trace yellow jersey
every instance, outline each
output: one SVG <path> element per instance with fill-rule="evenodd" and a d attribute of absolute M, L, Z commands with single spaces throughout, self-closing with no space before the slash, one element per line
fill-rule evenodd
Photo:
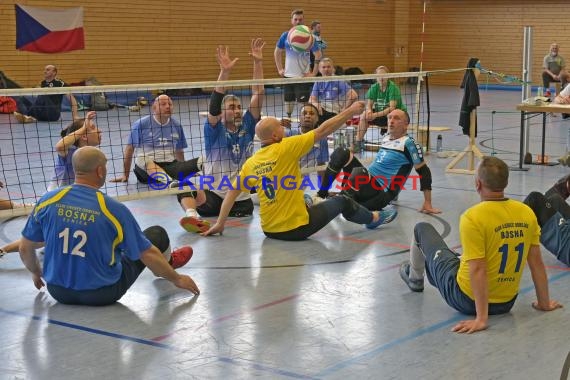
<path fill-rule="evenodd" d="M 315 142 L 314 131 L 305 134 L 283 138 L 281 142 L 272 144 L 261 148 L 245 162 L 236 181 L 239 181 L 239 187 L 243 192 L 255 187 L 258 195 L 260 204 L 259 209 L 262 230 L 266 232 L 285 232 L 309 223 L 309 217 L 303 197 L 301 172 L 299 164 L 299 159 L 312 149 Z"/>
<path fill-rule="evenodd" d="M 522 274 L 531 245 L 539 245 L 540 231 L 535 214 L 528 206 L 521 202 L 514 200 L 506 199 L 494 201 L 484 201 L 470 208 L 461 215 L 460 222 L 460 234 L 463 251 L 457 276 L 457 281 L 461 290 L 472 299 L 474 299 L 471 284 L 469 270 L 469 260 L 482 258 L 486 259 L 489 303 L 501 303 L 509 301 L 517 295 Z"/>

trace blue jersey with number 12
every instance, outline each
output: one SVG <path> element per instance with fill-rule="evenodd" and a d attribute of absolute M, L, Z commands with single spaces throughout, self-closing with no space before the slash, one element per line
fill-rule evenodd
<path fill-rule="evenodd" d="M 125 206 L 93 188 L 76 184 L 49 192 L 41 197 L 29 218 L 22 232 L 22 236 L 33 242 L 45 242 L 45 254 L 43 270 L 43 277 L 47 283 L 75 290 L 97 289 L 118 282 L 122 271 L 121 256 L 125 255 L 132 260 L 139 260 L 141 252 L 150 248 L 151 244 L 146 238 L 131 213 Z"/>

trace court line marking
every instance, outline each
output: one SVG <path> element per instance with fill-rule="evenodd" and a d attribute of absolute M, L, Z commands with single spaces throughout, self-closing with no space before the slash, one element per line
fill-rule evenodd
<path fill-rule="evenodd" d="M 419 337 L 435 331 L 466 318 L 465 315 L 460 314 L 451 318 L 414 331 L 409 334 L 381 345 L 345 360 L 339 362 L 322 370 L 316 374 L 313 375 L 316 377 L 322 377 L 333 374 L 358 362 L 375 357 L 391 348 L 407 342 Z M 549 278 L 549 283 L 555 282 L 559 279 L 570 275 L 570 272 L 563 272 Z M 534 284 L 520 289 L 519 294 L 524 294 L 534 290 Z"/>

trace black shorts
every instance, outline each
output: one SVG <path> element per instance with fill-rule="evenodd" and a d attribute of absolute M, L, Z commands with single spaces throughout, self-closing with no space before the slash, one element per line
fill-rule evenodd
<path fill-rule="evenodd" d="M 314 83 L 294 83 L 292 84 L 284 84 L 284 100 L 287 102 L 292 102 L 297 101 L 295 102 L 305 103 L 309 101 L 310 94 Z"/>
<path fill-rule="evenodd" d="M 206 202 L 196 208 L 197 212 L 203 217 L 209 217 L 218 216 L 222 205 L 223 199 L 215 193 L 209 190 L 204 190 L 206 197 Z M 229 216 L 234 217 L 243 217 L 252 215 L 254 207 L 251 198 L 241 201 L 236 201 L 230 211 Z"/>

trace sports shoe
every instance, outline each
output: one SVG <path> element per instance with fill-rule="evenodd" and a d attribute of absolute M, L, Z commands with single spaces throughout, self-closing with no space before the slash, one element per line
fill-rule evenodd
<path fill-rule="evenodd" d="M 409 260 L 405 260 L 407 261 L 402 262 L 399 269 L 400 276 L 401 278 L 413 292 L 423 292 L 424 288 L 424 278 L 415 280 L 409 278 L 410 268 L 411 264 Z"/>
<path fill-rule="evenodd" d="M 34 118 L 34 117 L 26 115 L 24 115 L 18 112 L 14 112 L 13 114 L 16 120 L 19 122 L 24 124 L 36 122 L 38 120 Z"/>
<path fill-rule="evenodd" d="M 180 219 L 179 223 L 186 231 L 191 232 L 200 233 L 205 232 L 209 229 L 211 225 L 209 221 L 203 220 L 197 217 L 189 216 L 185 216 Z"/>
<path fill-rule="evenodd" d="M 370 223 L 365 225 L 367 229 L 374 229 L 381 225 L 389 223 L 396 218 L 397 214 L 397 210 L 395 209 L 391 209 L 389 210 L 380 210 L 379 213 L 379 217 L 377 221 Z"/>
<path fill-rule="evenodd" d="M 191 259 L 193 255 L 193 248 L 189 246 L 185 246 L 180 248 L 176 249 L 171 252 L 171 257 L 169 263 L 173 269 L 179 268 L 185 265 Z"/>

